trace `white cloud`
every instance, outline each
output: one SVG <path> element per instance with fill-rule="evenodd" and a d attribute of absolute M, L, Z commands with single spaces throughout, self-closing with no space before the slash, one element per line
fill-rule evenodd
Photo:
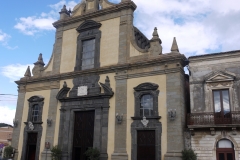
<path fill-rule="evenodd" d="M 12 65 L 8 65 L 0 68 L 0 74 L 1 74 L 6 77 L 10 79 L 11 82 L 13 82 L 20 79 L 20 78 L 24 77 L 24 75 L 28 66 L 30 66 L 30 69 L 34 68 L 33 67 L 33 65 L 31 64 L 24 65 L 20 64 L 10 64 Z"/>
<path fill-rule="evenodd" d="M 68 7 L 73 8 L 77 3 L 74 1 L 70 1 L 66 2 L 65 0 L 61 0 L 61 1 L 55 4 L 48 6 L 52 9 L 47 13 L 44 12 L 37 16 L 34 16 L 22 17 L 17 20 L 19 22 L 13 27 L 19 30 L 21 32 L 27 35 L 34 35 L 39 32 L 42 31 L 48 31 L 55 30 L 55 28 L 51 24 L 59 19 L 59 11 L 60 11 L 64 4 Z"/>
<path fill-rule="evenodd" d="M 0 115 L 0 123 L 4 123 L 8 124 L 13 125 L 13 118 L 14 120 L 16 110 L 14 109 L 12 109 L 6 106 L 0 106 L 0 112 L 1 110 Z"/>
<path fill-rule="evenodd" d="M 167 0 L 153 0 L 149 1 L 141 0 L 132 0 L 137 4 L 137 9 L 135 12 L 135 19 L 134 24 L 150 39 L 154 28 L 157 27 L 159 35 L 163 43 L 163 52 L 166 53 L 170 52 L 171 44 L 174 36 L 176 37 L 181 53 L 183 53 L 187 56 L 197 54 L 203 54 L 211 52 L 220 51 L 235 50 L 239 49 L 240 34 L 237 34 L 240 27 L 240 9 L 238 6 L 239 0 L 231 0 L 227 1 L 223 0 Z"/>
<path fill-rule="evenodd" d="M 8 42 L 11 37 L 11 36 L 6 33 L 4 33 L 1 29 L 0 31 L 0 42 L 2 45 L 8 49 L 12 49 L 11 50 L 18 48 L 18 46 L 13 47 L 9 46 Z"/>

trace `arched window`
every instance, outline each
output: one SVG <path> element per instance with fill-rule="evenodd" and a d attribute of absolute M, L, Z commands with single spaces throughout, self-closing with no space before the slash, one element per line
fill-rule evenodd
<path fill-rule="evenodd" d="M 233 148 L 233 146 L 232 142 L 226 139 L 222 139 L 224 140 L 220 140 L 217 144 L 217 148 Z"/>
<path fill-rule="evenodd" d="M 141 98 L 140 107 L 140 116 L 152 116 L 153 114 L 153 96 L 149 94 L 145 94 L 147 95 L 143 95 Z"/>
<path fill-rule="evenodd" d="M 37 104 L 33 105 L 32 110 L 32 118 L 31 116 L 32 122 L 37 122 L 38 121 L 39 113 L 39 106 L 40 105 Z"/>

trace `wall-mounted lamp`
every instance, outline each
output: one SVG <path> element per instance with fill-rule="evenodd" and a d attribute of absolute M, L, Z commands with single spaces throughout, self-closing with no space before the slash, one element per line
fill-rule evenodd
<path fill-rule="evenodd" d="M 48 126 L 51 126 L 52 122 L 52 119 L 47 119 L 47 122 Z"/>
<path fill-rule="evenodd" d="M 176 116 L 176 109 L 169 109 L 168 111 L 168 115 L 170 120 L 175 120 Z"/>
<path fill-rule="evenodd" d="M 16 128 L 18 125 L 18 120 L 13 119 L 13 126 Z"/>
<path fill-rule="evenodd" d="M 122 123 L 123 115 L 124 114 L 119 115 L 118 112 L 116 115 L 117 123 L 120 124 Z"/>

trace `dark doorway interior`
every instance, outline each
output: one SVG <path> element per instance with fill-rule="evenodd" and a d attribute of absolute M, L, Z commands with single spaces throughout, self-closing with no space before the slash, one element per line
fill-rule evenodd
<path fill-rule="evenodd" d="M 219 149 L 218 147 L 217 152 L 217 160 L 235 160 L 234 151 L 233 149 L 225 148 L 226 149 L 223 148 Z"/>
<path fill-rule="evenodd" d="M 93 143 L 94 125 L 95 115 L 95 111 L 86 111 L 82 112 L 82 111 L 80 112 L 75 112 L 74 132 L 73 145 L 73 150 L 72 160 L 87 160 L 86 156 L 84 154 L 89 147 L 93 147 Z"/>
<path fill-rule="evenodd" d="M 27 148 L 27 160 L 35 160 L 36 152 L 37 137 L 37 133 L 28 133 Z"/>
<path fill-rule="evenodd" d="M 137 131 L 137 160 L 155 160 L 155 131 L 153 130 L 141 130 Z"/>

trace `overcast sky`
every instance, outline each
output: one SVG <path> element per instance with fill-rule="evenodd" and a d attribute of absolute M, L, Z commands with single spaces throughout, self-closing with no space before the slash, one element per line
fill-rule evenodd
<path fill-rule="evenodd" d="M 161 39 L 164 53 L 169 53 L 173 37 L 176 37 L 180 52 L 187 56 L 227 51 L 240 49 L 240 36 L 239 32 L 240 26 L 240 13 L 239 0 L 133 0 L 138 7 L 134 15 L 134 25 L 138 27 L 150 40 L 154 27 L 158 27 L 158 32 Z M 18 95 L 17 86 L 14 82 L 24 75 L 28 65 L 33 67 L 33 63 L 37 61 L 39 53 L 43 54 L 44 63 L 47 63 L 51 56 L 55 33 L 55 29 L 52 25 L 53 22 L 59 19 L 59 11 L 65 3 L 68 8 L 73 8 L 80 0 L 75 0 L 71 1 L 63 0 L 33 1 L 25 0 L 17 1 L 9 0 L 1 3 L 0 8 L 1 12 L 0 21 L 0 77 L 0 122 L 11 124 L 15 114 L 17 96 L 1 95 L 6 94 Z M 108 0 L 118 4 L 121 0 Z"/>

